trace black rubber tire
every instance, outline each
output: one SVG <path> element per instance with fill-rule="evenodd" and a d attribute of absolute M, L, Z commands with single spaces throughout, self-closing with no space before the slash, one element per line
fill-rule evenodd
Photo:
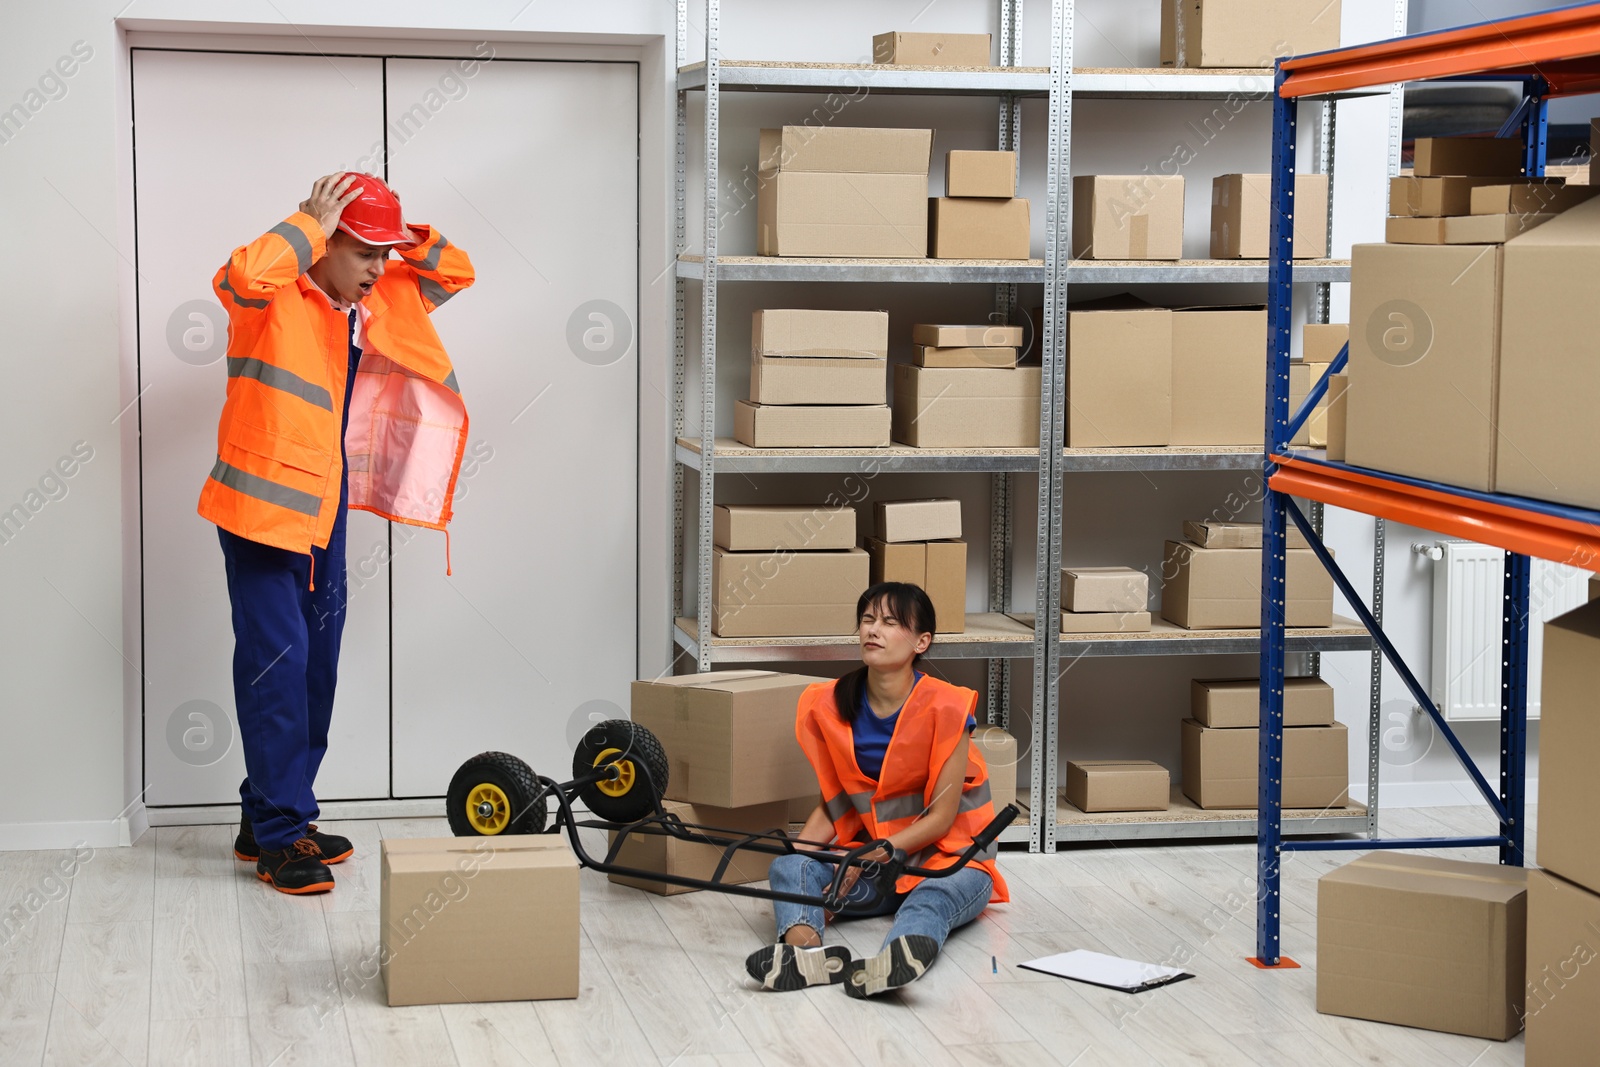
<path fill-rule="evenodd" d="M 593 772 L 596 759 L 609 749 L 617 749 L 622 754 L 611 762 L 629 762 L 633 764 L 632 786 L 620 795 L 606 794 L 596 782 L 585 786 L 578 793 L 579 798 L 597 818 L 616 823 L 632 822 L 653 813 L 668 785 L 668 760 L 663 746 L 648 729 L 624 719 L 611 719 L 597 724 L 584 734 L 574 754 L 573 775 L 575 779 Z M 646 775 L 639 773 L 641 768 L 648 772 L 648 783 L 654 787 L 654 796 L 646 785 Z"/>
<path fill-rule="evenodd" d="M 498 836 L 506 834 L 535 834 L 544 831 L 548 817 L 548 799 L 532 770 L 524 761 L 507 753 L 490 751 L 475 756 L 464 762 L 452 778 L 446 797 L 447 818 L 454 836 Z M 499 835 L 485 834 L 474 825 L 467 812 L 467 801 L 474 791 L 482 784 L 493 784 L 505 794 L 511 806 L 510 821 Z"/>

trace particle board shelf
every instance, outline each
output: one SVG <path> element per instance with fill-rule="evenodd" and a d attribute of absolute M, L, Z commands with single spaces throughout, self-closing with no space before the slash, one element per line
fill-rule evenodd
<path fill-rule="evenodd" d="M 719 256 L 717 269 L 719 282 L 793 282 L 1039 284 L 1045 280 L 1044 260 L 953 260 L 918 258 L 890 259 L 755 256 Z M 1075 259 L 1065 267 L 1070 284 L 1264 284 L 1267 280 L 1266 261 L 1197 259 L 1172 261 Z M 1296 260 L 1293 281 L 1305 283 L 1349 282 L 1349 260 Z M 678 278 L 704 281 L 705 264 L 703 255 L 682 254 L 677 261 Z"/>
<path fill-rule="evenodd" d="M 1259 447 L 1170 446 L 1151 448 L 1065 448 L 1062 454 L 1062 470 L 1069 472 L 1121 471 L 1260 470 L 1264 467 L 1264 451 Z"/>
<path fill-rule="evenodd" d="M 863 474 L 936 472 L 992 474 L 997 473 L 1037 472 L 1039 465 L 1039 450 L 1031 448 L 986 449 L 918 448 L 897 444 L 881 448 L 854 449 L 802 448 L 783 449 L 753 448 L 723 437 L 715 442 L 714 461 L 717 473 L 859 473 Z M 695 438 L 677 438 L 676 460 L 691 469 L 702 470 L 701 440 Z"/>
<path fill-rule="evenodd" d="M 1158 617 L 1152 620 L 1152 629 L 1146 632 L 1060 635 L 1061 657 L 1171 656 L 1176 655 L 1257 655 L 1260 650 L 1260 629 L 1229 629 L 1187 630 Z M 1353 620 L 1335 616 L 1331 627 L 1296 627 L 1287 629 L 1286 650 L 1293 653 L 1312 652 L 1370 651 L 1374 645 L 1366 628 Z M 1031 632 L 1034 615 L 1013 612 L 1010 617 Z"/>
<path fill-rule="evenodd" d="M 985 659 L 1030 658 L 1034 654 L 1034 630 L 1002 613 L 967 613 L 965 633 L 939 634 L 926 655 L 928 659 Z M 714 662 L 785 662 L 808 661 L 833 662 L 859 659 L 859 641 L 854 633 L 848 635 L 817 637 L 783 637 L 711 638 L 710 655 Z M 679 617 L 674 628 L 675 643 L 690 656 L 698 656 L 695 618 Z"/>
<path fill-rule="evenodd" d="M 1074 259 L 1067 267 L 1068 282 L 1075 284 L 1265 284 L 1268 279 L 1268 266 L 1265 260 L 1232 260 L 1190 259 L 1174 261 L 1112 260 Z M 1306 259 L 1294 261 L 1293 281 L 1299 283 L 1329 283 L 1348 282 L 1350 277 L 1349 260 Z"/>
<path fill-rule="evenodd" d="M 1250 837 L 1256 835 L 1257 813 L 1255 809 L 1201 809 L 1183 793 L 1180 786 L 1172 786 L 1169 810 L 1119 813 L 1085 813 L 1061 798 L 1057 802 L 1057 843 L 1089 843 L 1124 840 L 1207 837 Z M 1368 830 L 1367 807 L 1351 800 L 1344 807 L 1325 809 L 1286 809 L 1283 813 L 1285 834 L 1297 836 L 1328 834 L 1365 834 Z"/>

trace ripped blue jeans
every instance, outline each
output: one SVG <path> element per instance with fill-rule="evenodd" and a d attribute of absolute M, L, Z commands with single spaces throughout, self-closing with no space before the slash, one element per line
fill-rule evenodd
<path fill-rule="evenodd" d="M 854 904 L 876 903 L 870 910 L 841 918 L 860 918 L 893 914 L 896 920 L 884 941 L 885 947 L 896 938 L 914 933 L 931 937 L 941 948 L 952 931 L 974 920 L 985 908 L 994 888 L 989 872 L 971 865 L 950 876 L 924 879 L 908 893 L 881 898 L 866 880 L 857 881 L 847 898 Z M 837 867 L 796 853 L 775 858 L 771 865 L 769 879 L 772 890 L 808 896 L 822 896 L 834 876 Z M 773 901 L 778 941 L 795 925 L 806 925 L 822 933 L 825 925 L 825 911 L 819 906 Z"/>

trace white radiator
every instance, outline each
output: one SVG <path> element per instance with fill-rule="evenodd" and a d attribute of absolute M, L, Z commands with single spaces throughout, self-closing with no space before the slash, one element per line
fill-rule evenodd
<path fill-rule="evenodd" d="M 1500 716 L 1502 611 L 1504 570 L 1504 551 L 1471 542 L 1441 540 L 1437 545 L 1443 555 L 1434 562 L 1432 630 L 1433 644 L 1431 694 L 1447 720 L 1498 720 Z M 1528 716 L 1538 718 L 1540 705 L 1543 623 L 1582 604 L 1586 600 L 1589 572 L 1536 558 L 1532 565 Z"/>

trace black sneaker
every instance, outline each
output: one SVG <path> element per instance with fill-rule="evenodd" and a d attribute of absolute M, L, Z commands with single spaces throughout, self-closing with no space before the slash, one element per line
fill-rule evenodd
<path fill-rule="evenodd" d="M 856 998 L 866 998 L 906 985 L 923 975 L 933 963 L 939 952 L 939 944 L 931 937 L 913 934 L 896 938 L 876 956 L 851 963 L 843 982 L 847 995 Z"/>
<path fill-rule="evenodd" d="M 269 883 L 280 892 L 297 895 L 330 891 L 334 886 L 334 876 L 328 869 L 320 848 L 310 837 L 304 837 L 297 840 L 288 848 L 281 851 L 261 850 L 257 863 L 257 877 Z"/>
<path fill-rule="evenodd" d="M 324 864 L 333 864 L 341 862 L 353 854 L 353 844 L 347 837 L 319 832 L 315 823 L 308 825 L 308 837 L 317 844 L 323 855 Z M 247 820 L 242 819 L 239 832 L 234 845 L 234 854 L 240 861 L 253 862 L 258 861 L 261 851 L 254 837 L 253 829 Z"/>
<path fill-rule="evenodd" d="M 803 948 L 781 943 L 763 947 L 746 958 L 746 971 L 768 991 L 791 991 L 818 985 L 836 984 L 842 981 L 851 961 L 850 950 L 843 946 L 820 946 Z"/>

